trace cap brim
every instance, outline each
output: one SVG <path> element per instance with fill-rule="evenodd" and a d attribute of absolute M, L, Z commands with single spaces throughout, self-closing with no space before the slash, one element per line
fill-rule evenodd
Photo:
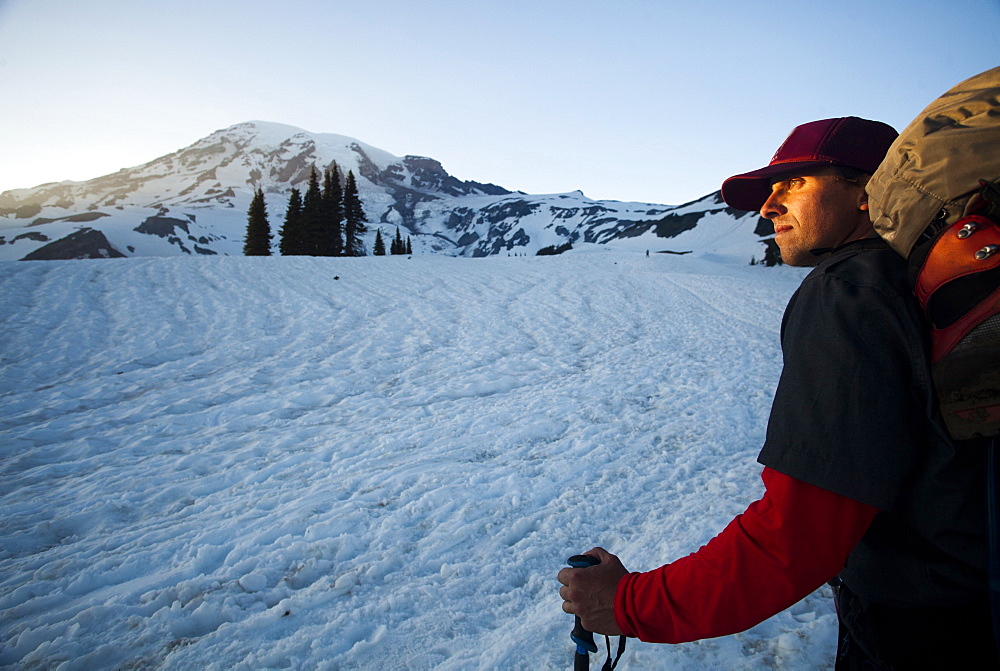
<path fill-rule="evenodd" d="M 736 209 L 746 211 L 759 211 L 770 195 L 772 181 L 777 177 L 794 173 L 806 169 L 824 167 L 831 165 L 831 161 L 813 160 L 807 161 L 788 162 L 773 164 L 757 170 L 733 176 L 727 179 L 722 185 L 721 192 L 724 201 L 730 206 Z"/>

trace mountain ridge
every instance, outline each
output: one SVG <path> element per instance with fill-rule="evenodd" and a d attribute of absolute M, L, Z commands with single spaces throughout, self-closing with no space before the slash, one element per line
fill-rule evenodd
<path fill-rule="evenodd" d="M 412 155 L 400 157 L 351 137 L 330 133 L 314 133 L 276 122 L 247 121 L 216 131 L 184 148 L 139 165 L 85 181 L 54 182 L 0 193 L 0 260 L 192 254 L 241 255 L 247 208 L 255 188 L 264 190 L 272 233 L 280 229 L 291 188 L 304 187 L 314 166 L 320 172 L 336 163 L 344 174 L 353 170 L 370 225 L 366 245 L 370 251 L 378 228 L 391 235 L 397 225 L 413 242 L 414 252 L 476 257 L 507 253 L 534 254 L 546 247 L 593 244 L 639 249 L 711 252 L 762 256 L 765 234 L 757 234 L 758 215 L 730 209 L 716 192 L 678 206 L 592 199 L 579 192 L 533 195 L 494 184 L 453 177 L 435 158 Z M 74 236 L 73 243 L 55 244 Z"/>

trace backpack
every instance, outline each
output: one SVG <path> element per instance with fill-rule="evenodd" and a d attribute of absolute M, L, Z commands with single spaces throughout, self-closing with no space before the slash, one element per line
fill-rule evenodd
<path fill-rule="evenodd" d="M 932 373 L 942 415 L 952 439 L 972 442 L 957 444 L 986 446 L 987 577 L 994 641 L 1000 651 L 1000 426 L 1000 66 L 961 82 L 928 106 L 899 136 L 866 187 L 873 224 L 877 232 L 908 261 L 911 284 L 929 320 L 932 351 Z"/>
<path fill-rule="evenodd" d="M 1000 66 L 961 82 L 929 105 L 899 136 L 867 185 L 870 212 L 875 231 L 909 262 L 911 285 L 930 323 L 933 376 L 942 415 L 952 438 L 959 440 L 1000 436 Z"/>

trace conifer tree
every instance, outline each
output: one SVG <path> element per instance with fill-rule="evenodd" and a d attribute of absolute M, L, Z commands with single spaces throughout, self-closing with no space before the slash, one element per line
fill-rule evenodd
<path fill-rule="evenodd" d="M 292 188 L 283 226 L 280 231 L 281 238 L 279 249 L 282 255 L 302 255 L 302 242 L 301 219 L 302 202 L 300 193 L 298 189 Z"/>
<path fill-rule="evenodd" d="M 410 236 L 407 236 L 405 251 L 405 254 L 410 255 L 412 255 L 412 248 Z"/>
<path fill-rule="evenodd" d="M 374 244 L 373 251 L 373 255 L 386 255 L 386 250 L 384 242 L 381 233 L 380 227 L 376 232 L 376 238 Z"/>
<path fill-rule="evenodd" d="M 243 251 L 245 256 L 267 256 L 271 255 L 270 245 L 272 238 L 266 210 L 266 206 L 262 190 L 258 187 L 255 192 L 248 211 L 248 221 L 246 231 L 245 242 Z"/>
<path fill-rule="evenodd" d="M 345 225 L 345 241 L 344 256 L 364 256 L 365 252 L 362 237 L 368 231 L 365 225 L 367 221 L 358 192 L 357 186 L 353 171 L 349 171 L 347 177 L 343 195 L 343 205 Z"/>
<path fill-rule="evenodd" d="M 401 237 L 400 230 L 397 225 L 394 239 L 391 243 L 391 251 L 390 249 L 392 255 L 400 255 L 405 253 L 405 249 L 403 241 Z"/>
<path fill-rule="evenodd" d="M 324 216 L 324 205 L 317 172 L 315 166 L 311 171 L 308 187 L 303 199 L 301 219 L 302 240 L 303 244 L 302 254 L 315 256 L 326 255 L 323 243 L 325 235 Z"/>
<path fill-rule="evenodd" d="M 331 167 L 324 172 L 324 186 L 322 194 L 324 209 L 324 217 L 326 221 L 325 244 L 329 246 L 324 248 L 332 256 L 339 256 L 343 254 L 344 245 L 343 236 L 343 207 L 342 202 L 343 198 L 340 180 L 340 171 L 335 161 Z"/>

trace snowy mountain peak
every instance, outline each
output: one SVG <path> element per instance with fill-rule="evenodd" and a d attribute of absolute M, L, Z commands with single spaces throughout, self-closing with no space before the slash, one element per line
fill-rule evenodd
<path fill-rule="evenodd" d="M 255 188 L 264 190 L 272 229 L 278 231 L 292 188 L 303 188 L 313 169 L 321 172 L 336 164 L 343 175 L 353 171 L 370 225 L 369 250 L 378 227 L 399 228 L 412 239 L 415 253 L 482 256 L 506 253 L 534 254 L 543 249 L 583 243 L 614 244 L 657 250 L 709 251 L 761 256 L 760 236 L 753 232 L 757 217 L 729 209 L 714 194 L 682 206 L 591 200 L 579 191 L 551 196 L 516 193 L 495 184 L 459 180 L 434 158 L 411 155 L 400 157 L 351 137 L 329 133 L 313 133 L 293 126 L 265 121 L 247 121 L 214 132 L 184 148 L 135 167 L 83 182 L 60 182 L 0 193 L 0 260 L 43 258 L 67 258 L 122 256 L 163 256 L 179 254 L 241 254 L 247 209 Z M 72 244 L 55 244 L 72 235 Z M 80 241 L 100 242 L 92 249 Z M 79 235 L 94 230 L 98 235 Z"/>

